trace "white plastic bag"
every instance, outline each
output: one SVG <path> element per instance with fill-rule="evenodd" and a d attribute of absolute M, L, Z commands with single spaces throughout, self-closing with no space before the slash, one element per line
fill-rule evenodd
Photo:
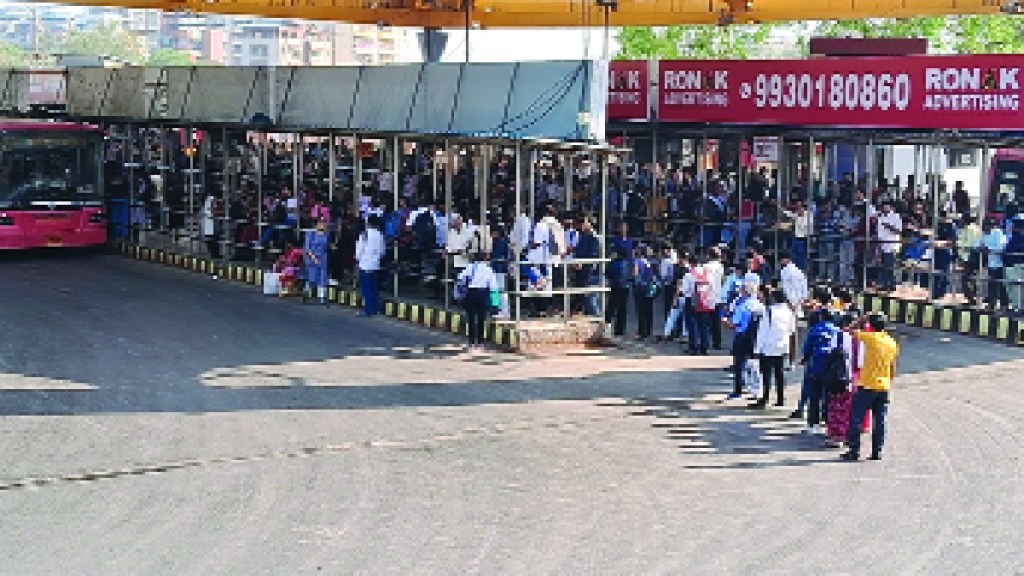
<path fill-rule="evenodd" d="M 281 287 L 280 280 L 281 273 L 266 272 L 263 276 L 263 295 L 279 295 Z"/>
<path fill-rule="evenodd" d="M 763 385 L 759 366 L 759 362 L 755 359 L 748 359 L 744 365 L 742 373 L 742 381 L 747 390 L 756 398 L 759 400 L 763 397 Z"/>

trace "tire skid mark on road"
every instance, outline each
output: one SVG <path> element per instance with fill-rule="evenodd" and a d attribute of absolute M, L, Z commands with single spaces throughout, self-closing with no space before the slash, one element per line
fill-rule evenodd
<path fill-rule="evenodd" d="M 577 429 L 590 424 L 629 418 L 628 413 L 618 412 L 571 419 L 553 418 L 516 420 L 504 423 L 461 429 L 420 438 L 395 440 L 383 439 L 341 443 L 270 452 L 246 456 L 227 456 L 204 459 L 191 459 L 181 461 L 75 473 L 56 476 L 38 476 L 0 482 L 0 494 L 23 489 L 35 489 L 65 484 L 91 483 L 106 480 L 167 473 L 186 469 L 220 465 L 250 463 L 259 461 L 304 458 L 362 450 L 385 449 L 395 449 L 407 451 L 431 451 L 431 446 L 484 437 L 497 437 L 508 434 L 556 428 Z"/>
<path fill-rule="evenodd" d="M 917 408 L 931 408 L 930 413 L 922 414 L 909 410 L 901 411 L 901 417 L 905 419 L 903 425 L 917 430 L 914 436 L 926 443 L 941 465 L 941 470 L 936 488 L 939 492 L 933 496 L 933 500 L 945 503 L 947 510 L 932 510 L 933 514 L 946 520 L 938 523 L 940 528 L 934 533 L 934 538 L 927 548 L 919 551 L 912 558 L 901 559 L 901 572 L 905 574 L 913 574 L 925 572 L 936 560 L 954 539 L 959 523 L 949 520 L 956 517 L 959 511 L 958 507 L 963 501 L 963 489 L 968 480 L 954 463 L 954 459 L 946 445 L 940 440 L 942 432 L 952 432 L 963 437 L 963 428 L 962 419 L 955 414 L 948 414 L 948 406 L 936 407 L 918 401 Z M 945 426 L 954 426 L 955 430 L 934 426 L 933 422 L 941 422 Z M 943 414 L 939 413 L 938 408 L 943 408 Z M 967 453 L 961 456 L 970 457 Z"/>

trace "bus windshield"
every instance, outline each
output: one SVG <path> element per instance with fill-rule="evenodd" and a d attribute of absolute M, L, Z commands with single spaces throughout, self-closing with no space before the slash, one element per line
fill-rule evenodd
<path fill-rule="evenodd" d="M 38 205 L 86 205 L 97 204 L 103 200 L 101 190 L 98 184 L 98 136 L 91 134 L 7 134 L 0 135 L 0 207 L 11 208 L 26 208 Z"/>
<path fill-rule="evenodd" d="M 994 162 L 991 185 L 992 189 L 991 204 L 990 212 L 1005 213 L 1007 205 L 1014 201 L 1019 207 L 1024 197 L 1024 160 L 1017 160 L 1001 159 Z"/>

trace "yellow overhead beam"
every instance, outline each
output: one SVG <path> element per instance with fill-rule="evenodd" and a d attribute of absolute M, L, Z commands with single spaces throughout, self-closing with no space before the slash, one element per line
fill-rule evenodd
<path fill-rule="evenodd" d="M 111 6 L 232 15 L 242 15 L 419 27 L 460 28 L 466 26 L 467 10 L 471 25 L 482 28 L 570 27 L 601 27 L 605 25 L 605 10 L 593 0 L 69 0 L 72 4 L 92 6 Z M 1005 0 L 618 0 L 617 10 L 607 12 L 609 26 L 657 26 L 679 24 L 717 24 L 875 18 L 904 18 L 927 16 L 981 14 L 998 14 Z"/>

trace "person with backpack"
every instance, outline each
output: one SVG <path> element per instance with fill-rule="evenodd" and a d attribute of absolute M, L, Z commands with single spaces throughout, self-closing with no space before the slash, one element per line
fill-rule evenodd
<path fill-rule="evenodd" d="M 812 325 L 808 332 L 803 345 L 801 364 L 806 365 L 800 404 L 807 407 L 807 425 L 803 433 L 816 434 L 821 432 L 820 425 L 822 418 L 825 382 L 824 378 L 830 354 L 836 346 L 838 330 L 833 322 L 830 314 L 822 308 L 813 312 L 810 320 Z M 802 412 L 802 408 L 798 406 L 797 412 Z"/>
<path fill-rule="evenodd" d="M 637 332 L 636 339 L 641 342 L 652 336 L 653 326 L 654 302 L 660 288 L 653 258 L 654 254 L 650 247 L 645 247 L 638 249 L 637 256 L 634 261 L 634 296 L 637 318 Z"/>
<path fill-rule="evenodd" d="M 734 338 L 732 350 L 733 360 L 733 377 L 734 383 L 733 392 L 727 398 L 733 400 L 741 398 L 743 391 L 743 373 L 748 361 L 753 358 L 756 336 L 761 317 L 764 313 L 764 307 L 757 297 L 757 284 L 742 284 L 740 291 L 740 295 L 734 303 L 728 318 L 723 320 L 734 330 Z"/>
<path fill-rule="evenodd" d="M 856 388 L 857 376 L 863 365 L 864 348 L 854 336 L 851 328 L 856 318 L 853 314 L 844 313 L 839 316 L 837 323 L 839 330 L 837 337 L 837 344 L 833 352 L 836 361 L 843 364 L 832 364 L 830 377 L 826 382 L 827 401 L 826 436 L 826 447 L 839 448 L 846 439 L 850 420 L 853 396 Z"/>
<path fill-rule="evenodd" d="M 481 350 L 484 339 L 484 326 L 485 320 L 491 308 L 491 293 L 498 290 L 498 281 L 485 252 L 476 251 L 471 254 L 472 263 L 456 278 L 456 284 L 464 287 L 464 296 L 462 300 L 465 305 L 469 346 L 470 351 Z"/>
<path fill-rule="evenodd" d="M 712 287 L 712 278 L 706 267 L 706 258 L 702 255 L 698 255 L 695 259 L 693 267 L 684 275 L 682 291 L 689 304 L 686 313 L 691 320 L 690 325 L 689 352 L 693 355 L 708 355 L 710 340 L 710 326 L 717 309 L 718 300 L 717 293 Z"/>

